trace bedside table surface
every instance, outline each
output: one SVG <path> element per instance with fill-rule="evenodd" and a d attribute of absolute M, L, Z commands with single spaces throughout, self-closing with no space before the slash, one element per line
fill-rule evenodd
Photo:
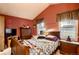
<path fill-rule="evenodd" d="M 73 44 L 79 45 L 79 42 L 78 42 L 70 41 L 72 42 L 64 40 L 60 40 L 60 41 Z"/>

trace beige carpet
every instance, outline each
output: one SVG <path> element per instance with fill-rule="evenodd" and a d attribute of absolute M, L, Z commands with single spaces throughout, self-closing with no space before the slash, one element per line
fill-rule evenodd
<path fill-rule="evenodd" d="M 6 49 L 1 52 L 0 51 L 0 55 L 11 55 L 11 48 L 8 48 Z"/>
<path fill-rule="evenodd" d="M 60 50 L 57 50 L 55 54 L 53 55 L 62 55 L 60 52 Z"/>

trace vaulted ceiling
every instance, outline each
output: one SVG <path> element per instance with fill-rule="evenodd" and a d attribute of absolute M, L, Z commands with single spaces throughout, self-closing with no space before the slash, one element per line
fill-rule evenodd
<path fill-rule="evenodd" d="M 32 20 L 44 10 L 51 4 L 45 3 L 0 3 L 0 14 L 2 14 L 14 16 L 28 19 Z"/>

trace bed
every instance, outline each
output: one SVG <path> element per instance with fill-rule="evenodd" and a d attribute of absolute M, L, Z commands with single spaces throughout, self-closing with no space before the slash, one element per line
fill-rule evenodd
<path fill-rule="evenodd" d="M 11 41 L 11 51 L 13 55 L 51 55 L 54 51 L 55 53 L 55 51 L 57 48 L 59 44 L 59 39 L 59 38 L 58 39 L 58 40 L 54 41 L 49 39 L 50 38 L 36 38 L 32 37 L 31 39 L 25 40 L 27 39 L 22 39 L 22 41 L 20 41 L 13 39 Z M 58 36 L 59 34 L 59 32 L 52 32 L 51 31 L 51 35 L 53 33 L 53 36 L 56 36 L 57 34 L 57 37 L 60 37 Z M 54 35 L 54 33 L 55 33 L 55 34 Z M 15 43 L 14 44 L 14 42 L 15 42 Z"/>

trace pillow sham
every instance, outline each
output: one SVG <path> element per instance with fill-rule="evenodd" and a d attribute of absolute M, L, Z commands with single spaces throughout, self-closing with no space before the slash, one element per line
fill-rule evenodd
<path fill-rule="evenodd" d="M 43 39 L 47 38 L 43 35 L 40 35 L 40 37 L 39 35 L 37 39 Z"/>
<path fill-rule="evenodd" d="M 50 35 L 46 36 L 47 41 L 48 40 L 55 41 L 55 42 L 59 40 L 58 39 L 57 37 L 52 35 Z"/>

